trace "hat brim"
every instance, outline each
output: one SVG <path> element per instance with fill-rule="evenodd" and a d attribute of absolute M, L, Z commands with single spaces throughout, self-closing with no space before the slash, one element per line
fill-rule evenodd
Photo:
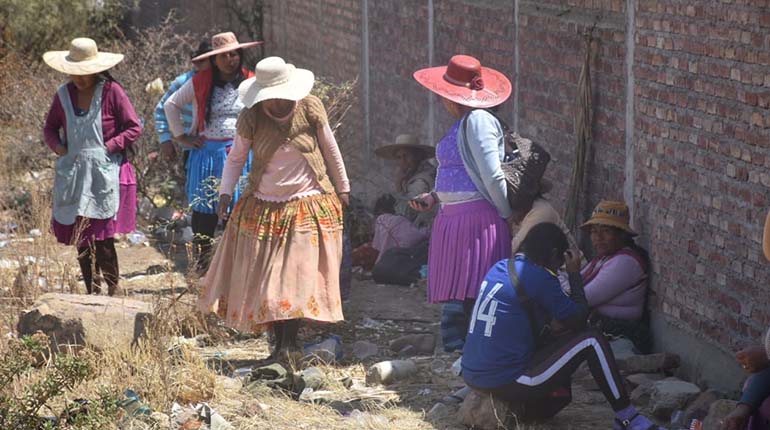
<path fill-rule="evenodd" d="M 462 105 L 474 108 L 487 108 L 499 105 L 506 101 L 512 93 L 513 89 L 510 81 L 502 72 L 486 67 L 481 67 L 481 76 L 485 87 L 481 90 L 475 90 L 448 82 L 444 78 L 447 67 L 441 66 L 422 69 L 415 72 L 413 76 L 419 83 L 429 90 L 445 98 Z"/>
<path fill-rule="evenodd" d="M 43 59 L 46 64 L 55 70 L 68 75 L 74 75 L 78 76 L 96 74 L 109 69 L 121 62 L 124 58 L 124 54 L 120 54 L 105 52 L 99 52 L 94 59 L 83 61 L 72 61 L 68 59 L 69 55 L 69 51 L 49 51 L 43 54 Z"/>
<path fill-rule="evenodd" d="M 435 158 L 435 148 L 431 146 L 419 144 L 389 144 L 376 148 L 374 152 L 377 156 L 384 159 L 392 160 L 396 159 L 396 152 L 400 149 L 414 149 L 423 152 L 426 156 L 426 158 Z"/>
<path fill-rule="evenodd" d="M 638 233 L 634 231 L 631 227 L 627 225 L 622 223 L 604 219 L 590 219 L 584 223 L 579 228 L 584 229 L 593 225 L 600 225 L 614 227 L 624 231 L 628 233 L 632 236 L 638 236 Z"/>
<path fill-rule="evenodd" d="M 253 47 L 259 45 L 263 43 L 262 41 L 255 41 L 253 42 L 249 42 L 239 43 L 234 45 L 230 45 L 226 47 L 218 48 L 197 56 L 191 59 L 192 62 L 196 62 L 200 60 L 208 58 L 215 55 L 236 50 L 244 48 L 248 48 Z"/>
<path fill-rule="evenodd" d="M 288 80 L 284 83 L 277 85 L 267 86 L 263 86 L 256 83 L 256 76 L 245 80 L 239 85 L 239 97 L 245 108 L 249 108 L 262 101 L 273 99 L 281 99 L 295 101 L 301 100 L 311 93 L 314 83 L 314 75 L 310 70 L 296 68 L 291 74 Z"/>

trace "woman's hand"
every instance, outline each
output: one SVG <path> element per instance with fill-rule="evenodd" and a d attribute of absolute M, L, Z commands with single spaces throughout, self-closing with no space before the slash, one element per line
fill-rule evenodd
<path fill-rule="evenodd" d="M 411 208 L 419 212 L 426 212 L 432 210 L 437 203 L 436 199 L 432 193 L 422 193 L 410 200 L 409 205 Z"/>
<path fill-rule="evenodd" d="M 735 409 L 720 422 L 722 430 L 741 430 L 745 429 L 748 420 L 752 413 L 751 408 L 745 404 L 738 404 Z"/>
<path fill-rule="evenodd" d="M 737 361 L 741 366 L 742 368 L 750 373 L 756 373 L 756 372 L 764 369 L 770 365 L 767 354 L 764 348 L 760 346 L 752 346 L 754 347 L 749 347 L 737 352 L 735 356 Z"/>
<path fill-rule="evenodd" d="M 344 208 L 348 207 L 350 203 L 350 201 L 349 192 L 346 192 L 342 193 L 338 193 L 337 195 Z"/>
<path fill-rule="evenodd" d="M 67 150 L 67 146 L 61 144 L 57 144 L 54 149 L 54 151 L 57 155 L 62 156 L 66 155 L 68 151 Z"/>
<path fill-rule="evenodd" d="M 580 253 L 574 250 L 567 250 L 564 255 L 566 269 L 568 273 L 580 273 L 581 267 L 581 258 Z"/>
<path fill-rule="evenodd" d="M 224 221 L 226 221 L 229 216 L 228 211 L 230 204 L 232 200 L 232 196 L 227 194 L 222 194 L 219 198 L 217 212 L 218 217 Z"/>
<path fill-rule="evenodd" d="M 204 145 L 199 136 L 192 136 L 185 134 L 174 138 L 182 147 L 192 149 L 202 149 Z"/>

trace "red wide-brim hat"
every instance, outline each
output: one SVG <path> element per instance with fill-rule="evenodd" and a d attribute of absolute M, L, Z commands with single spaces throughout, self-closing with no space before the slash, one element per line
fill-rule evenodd
<path fill-rule="evenodd" d="M 447 66 L 434 67 L 417 70 L 413 76 L 418 82 L 429 90 L 445 98 L 457 103 L 474 108 L 490 108 L 501 104 L 509 98 L 513 89 L 510 80 L 502 73 L 494 69 L 482 66 L 476 58 L 465 55 L 455 55 L 450 60 Z"/>

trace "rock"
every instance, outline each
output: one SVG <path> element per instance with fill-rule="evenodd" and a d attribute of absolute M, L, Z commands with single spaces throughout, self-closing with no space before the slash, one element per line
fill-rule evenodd
<path fill-rule="evenodd" d="M 333 335 L 328 338 L 318 343 L 305 346 L 304 350 L 305 358 L 316 358 L 325 363 L 332 363 L 343 358 L 343 352 L 341 339 L 337 336 Z"/>
<path fill-rule="evenodd" d="M 737 407 L 738 403 L 737 401 L 724 399 L 714 401 L 709 408 L 708 414 L 703 420 L 703 430 L 721 430 L 721 426 L 720 421 L 723 419 Z"/>
<path fill-rule="evenodd" d="M 701 390 L 697 385 L 683 381 L 671 378 L 655 382 L 652 386 L 652 391 L 650 395 L 651 412 L 657 417 L 663 419 L 668 419 L 675 410 L 682 409 L 693 399 L 700 394 Z"/>
<path fill-rule="evenodd" d="M 510 409 L 506 403 L 493 397 L 491 394 L 479 392 L 475 390 L 471 390 L 466 397 L 457 414 L 457 420 L 466 426 L 474 429 L 483 430 L 495 430 L 503 428 L 507 428 L 511 420 Z M 509 427 L 516 428 L 514 425 Z"/>
<path fill-rule="evenodd" d="M 366 384 L 379 384 L 386 385 L 407 379 L 417 373 L 417 367 L 415 362 L 410 360 L 393 360 L 380 362 L 370 367 L 366 375 Z"/>
<path fill-rule="evenodd" d="M 681 361 L 679 355 L 663 352 L 665 353 L 659 353 L 644 355 L 634 355 L 617 361 L 618 366 L 621 371 L 627 374 L 644 373 L 657 373 L 673 369 L 679 367 Z"/>
<path fill-rule="evenodd" d="M 367 341 L 356 341 L 352 346 L 352 350 L 353 354 L 357 359 L 362 360 L 377 355 L 379 351 L 379 347 L 375 344 Z"/>
<path fill-rule="evenodd" d="M 629 340 L 625 338 L 620 338 L 610 342 L 610 345 L 616 360 L 620 360 L 628 358 L 632 356 L 637 355 L 634 351 L 634 347 L 633 343 Z"/>
<path fill-rule="evenodd" d="M 51 340 L 52 351 L 66 350 L 67 345 L 91 345 L 98 349 L 105 349 L 117 346 L 129 346 L 144 334 L 146 327 L 152 316 L 151 303 L 119 297 L 50 293 L 40 296 L 31 309 L 21 313 L 17 327 L 19 336 L 30 335 L 40 331 L 48 335 Z"/>
<path fill-rule="evenodd" d="M 218 387 L 220 387 L 223 391 L 232 392 L 238 392 L 243 386 L 242 382 L 238 379 L 220 375 L 217 375 L 215 380 Z"/>
<path fill-rule="evenodd" d="M 305 382 L 305 387 L 310 388 L 314 390 L 318 390 L 322 388 L 325 384 L 326 376 L 323 371 L 316 367 L 310 367 L 300 372 L 300 375 Z"/>
<path fill-rule="evenodd" d="M 653 384 L 648 384 L 646 385 L 640 385 L 635 388 L 630 394 L 630 398 L 633 404 L 639 407 L 646 406 L 649 402 L 652 390 Z"/>
<path fill-rule="evenodd" d="M 641 373 L 629 375 L 625 378 L 629 385 L 632 390 L 640 386 L 644 385 L 651 386 L 654 382 L 665 379 L 664 375 L 656 373 Z"/>
<path fill-rule="evenodd" d="M 711 389 L 700 394 L 684 411 L 685 422 L 689 422 L 693 419 L 703 420 L 707 414 L 712 403 L 724 397 L 722 394 L 715 390 Z"/>
<path fill-rule="evenodd" d="M 411 346 L 413 348 L 407 351 L 411 355 L 433 355 L 436 347 L 436 336 L 432 334 L 411 334 L 392 340 L 389 344 L 390 350 L 396 353 L 400 353 Z"/>
<path fill-rule="evenodd" d="M 436 421 L 447 417 L 452 414 L 453 410 L 451 407 L 441 402 L 434 405 L 428 412 L 426 415 L 426 419 L 429 421 Z"/>

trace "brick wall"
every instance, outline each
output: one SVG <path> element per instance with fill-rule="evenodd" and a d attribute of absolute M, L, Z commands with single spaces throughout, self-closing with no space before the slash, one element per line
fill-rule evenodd
<path fill-rule="evenodd" d="M 770 292 L 767 288 L 770 272 L 760 250 L 761 223 L 768 206 L 770 156 L 768 110 L 770 103 L 770 37 L 770 14 L 767 1 L 639 1 L 636 23 L 635 89 L 637 174 L 635 186 L 639 221 L 650 247 L 656 270 L 657 308 L 685 328 L 725 347 L 734 348 L 749 340 L 756 340 L 770 323 Z"/>
<path fill-rule="evenodd" d="M 266 53 L 280 55 L 321 75 L 344 81 L 359 76 L 361 101 L 351 113 L 340 140 L 355 190 L 373 195 L 390 188 L 391 166 L 373 158 L 371 150 L 405 132 L 415 133 L 434 145 L 452 121 L 438 102 L 410 78 L 415 69 L 429 65 L 433 45 L 433 64 L 444 64 L 453 53 L 467 53 L 508 74 L 517 85 L 518 105 L 512 99 L 503 106 L 502 115 L 518 121 L 520 131 L 541 141 L 555 157 L 547 175 L 557 184 L 550 197 L 557 208 L 564 210 L 574 160 L 577 84 L 586 48 L 584 34 L 593 28 L 592 97 L 594 112 L 586 195 L 580 211 L 583 220 L 600 199 L 633 196 L 634 223 L 653 258 L 653 309 L 683 331 L 727 352 L 744 341 L 756 340 L 770 322 L 770 267 L 762 260 L 759 243 L 770 183 L 770 146 L 768 142 L 770 95 L 770 30 L 768 1 L 749 0 L 636 0 L 634 10 L 626 10 L 627 0 L 518 0 L 518 17 L 512 0 L 433 0 L 432 15 L 428 0 L 370 0 L 365 11 L 360 0 L 268 0 L 265 25 Z M 625 59 L 633 46 L 631 74 L 627 74 Z M 364 38 L 364 13 L 368 13 L 368 35 Z M 367 135 L 365 111 L 368 105 L 370 126 Z M 368 44 L 368 70 L 362 62 Z M 517 45 L 519 76 L 514 75 Z M 633 24 L 634 34 L 627 34 L 627 22 Z"/>

